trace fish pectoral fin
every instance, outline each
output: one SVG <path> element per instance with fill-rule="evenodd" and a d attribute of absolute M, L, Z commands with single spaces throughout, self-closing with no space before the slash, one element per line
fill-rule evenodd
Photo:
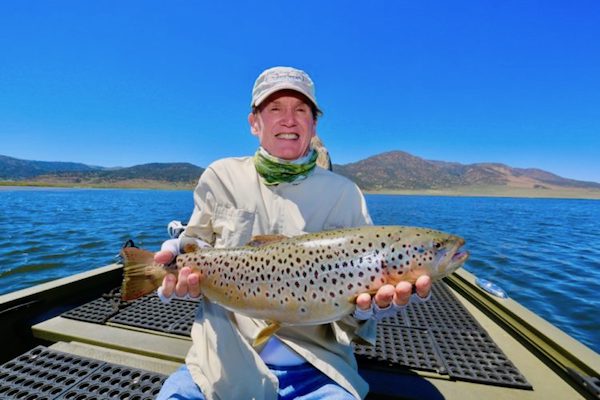
<path fill-rule="evenodd" d="M 277 322 L 270 322 L 266 327 L 261 330 L 255 339 L 253 343 L 253 347 L 258 347 L 263 344 L 280 329 L 281 325 Z"/>
<path fill-rule="evenodd" d="M 255 247 L 259 247 L 278 242 L 290 238 L 284 235 L 257 235 L 252 237 L 250 241 L 245 246 Z"/>

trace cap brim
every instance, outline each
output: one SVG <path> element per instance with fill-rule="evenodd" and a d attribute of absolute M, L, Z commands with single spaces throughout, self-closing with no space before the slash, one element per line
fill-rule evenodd
<path fill-rule="evenodd" d="M 286 90 L 292 90 L 302 94 L 309 100 L 313 103 L 319 112 L 321 111 L 317 103 L 314 98 L 312 98 L 310 94 L 300 89 L 296 86 L 288 84 L 280 84 L 282 85 L 277 85 L 265 91 L 258 97 L 254 100 L 252 106 L 259 106 L 263 102 L 271 95 L 279 91 Z"/>

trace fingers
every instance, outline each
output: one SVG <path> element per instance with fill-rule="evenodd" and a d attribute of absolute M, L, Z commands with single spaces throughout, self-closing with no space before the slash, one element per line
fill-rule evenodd
<path fill-rule="evenodd" d="M 370 309 L 371 305 L 371 296 L 367 293 L 362 293 L 357 297 L 356 302 L 356 306 L 360 309 L 364 311 Z"/>
<path fill-rule="evenodd" d="M 419 277 L 415 283 L 416 292 L 419 297 L 423 298 L 427 298 L 431 292 L 432 282 L 430 277 L 426 275 L 423 275 Z"/>
<path fill-rule="evenodd" d="M 387 307 L 390 305 L 394 298 L 395 291 L 393 286 L 388 284 L 380 287 L 374 297 L 375 302 L 378 307 L 382 309 Z"/>
<path fill-rule="evenodd" d="M 189 267 L 185 267 L 180 270 L 179 274 L 175 288 L 175 293 L 178 297 L 182 297 L 189 293 L 188 286 L 188 278 L 191 272 L 191 270 Z"/>
<path fill-rule="evenodd" d="M 374 301 L 381 310 L 391 305 L 392 302 L 398 306 L 406 306 L 410 301 L 411 295 L 413 292 L 413 284 L 403 281 L 398 283 L 395 287 L 389 284 L 381 287 L 374 296 Z M 429 296 L 431 289 L 432 282 L 430 277 L 426 275 L 421 275 L 414 284 L 416 293 L 420 298 L 425 299 Z M 357 305 L 360 309 L 365 310 L 370 306 L 370 296 L 364 292 L 363 294 L 359 295 L 356 301 Z"/>
<path fill-rule="evenodd" d="M 408 304 L 410 300 L 410 297 L 412 293 L 412 285 L 408 282 L 404 281 L 398 283 L 395 288 L 395 296 L 394 301 L 396 305 L 400 306 L 404 306 Z"/>
<path fill-rule="evenodd" d="M 194 297 L 198 297 L 200 294 L 200 287 L 199 283 L 200 279 L 199 274 L 192 272 L 191 268 L 187 267 L 183 267 L 180 271 L 175 288 L 175 294 L 179 297 L 183 297 L 187 295 Z"/>
<path fill-rule="evenodd" d="M 188 295 L 193 298 L 199 297 L 201 295 L 200 284 L 200 277 L 198 273 L 192 273 L 192 271 L 189 267 L 185 267 L 180 270 L 178 278 L 173 274 L 167 274 L 163 280 L 161 292 L 165 298 L 169 298 L 174 294 L 178 297 L 182 298 Z"/>
<path fill-rule="evenodd" d="M 174 291 L 177 280 L 176 275 L 168 273 L 163 280 L 162 287 L 162 295 L 167 298 L 170 298 Z"/>
<path fill-rule="evenodd" d="M 188 276 L 188 293 L 192 298 L 198 297 L 201 295 L 200 284 L 200 275 L 197 273 L 190 273 Z"/>

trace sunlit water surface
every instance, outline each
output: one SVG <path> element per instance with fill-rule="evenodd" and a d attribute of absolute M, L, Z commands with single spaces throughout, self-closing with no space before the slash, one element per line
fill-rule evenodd
<path fill-rule="evenodd" d="M 471 256 L 465 268 L 476 275 L 494 281 L 505 289 L 511 297 L 600 353 L 600 203 L 596 200 L 580 200 L 398 196 L 370 195 L 366 198 L 375 224 L 425 226 L 457 234 L 465 238 Z M 120 246 L 129 238 L 142 247 L 156 250 L 167 236 L 166 224 L 173 219 L 188 221 L 193 205 L 190 191 L 55 189 L 4 189 L 0 193 L 0 294 L 20 289 L 115 262 Z"/>

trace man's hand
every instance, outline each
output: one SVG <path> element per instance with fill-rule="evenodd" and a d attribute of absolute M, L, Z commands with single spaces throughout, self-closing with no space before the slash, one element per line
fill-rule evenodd
<path fill-rule="evenodd" d="M 412 285 L 408 282 L 403 282 L 398 283 L 395 287 L 392 285 L 384 285 L 377 291 L 373 299 L 368 293 L 363 293 L 358 296 L 356 302 L 357 308 L 362 311 L 367 312 L 372 307 L 372 299 L 379 309 L 386 309 L 391 305 L 395 305 L 398 307 L 403 307 L 409 303 L 412 292 Z M 431 278 L 426 275 L 421 275 L 415 283 L 415 287 L 417 296 L 422 299 L 427 299 L 431 290 Z"/>
<path fill-rule="evenodd" d="M 194 298 L 201 296 L 200 283 L 200 275 L 197 273 L 193 273 L 191 268 L 185 267 L 179 271 L 178 276 L 170 273 L 166 275 L 159 290 L 159 295 L 163 301 L 168 301 L 174 294 L 178 297 L 184 297 L 188 296 Z M 154 261 L 163 264 L 168 264 L 175 258 L 175 254 L 167 250 L 162 250 L 154 254 Z"/>

